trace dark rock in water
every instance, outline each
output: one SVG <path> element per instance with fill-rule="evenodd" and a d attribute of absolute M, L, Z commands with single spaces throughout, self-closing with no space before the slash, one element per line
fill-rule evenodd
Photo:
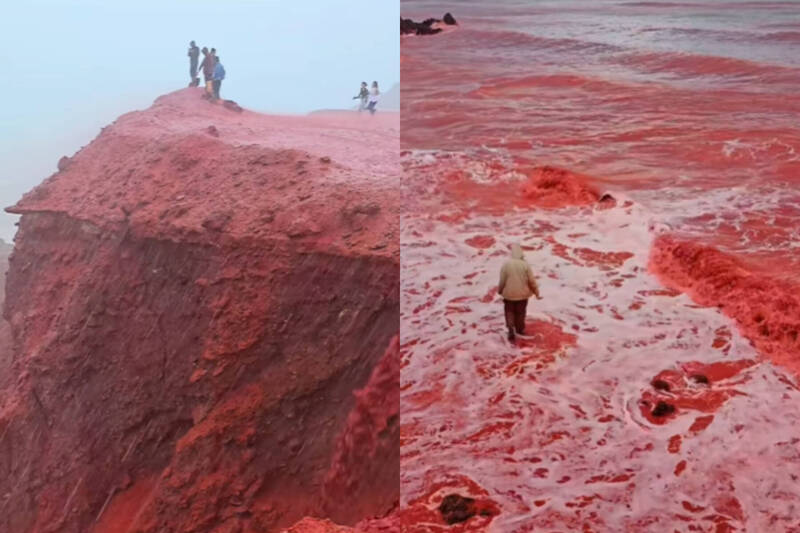
<path fill-rule="evenodd" d="M 462 496 L 458 494 L 450 494 L 444 498 L 438 509 L 446 523 L 450 525 L 466 521 L 476 514 L 475 503 L 474 499 Z"/>
<path fill-rule="evenodd" d="M 439 33 L 443 30 L 440 28 L 423 27 L 419 29 L 418 28 L 417 35 L 430 35 Z"/>
<path fill-rule="evenodd" d="M 708 377 L 704 375 L 700 374 L 695 374 L 691 376 L 691 378 L 695 383 L 705 384 L 709 384 L 710 383 Z"/>
<path fill-rule="evenodd" d="M 443 18 L 443 22 L 448 25 L 457 25 L 457 23 L 455 19 L 452 15 L 452 14 L 448 12 L 448 13 L 445 14 Z"/>
<path fill-rule="evenodd" d="M 676 409 L 673 405 L 663 401 L 659 401 L 656 406 L 652 411 L 652 415 L 656 417 L 663 417 L 674 413 Z"/>
<path fill-rule="evenodd" d="M 614 202 L 616 201 L 614 197 L 610 194 L 609 193 L 605 193 L 599 198 L 598 202 Z"/>
<path fill-rule="evenodd" d="M 400 31 L 401 35 L 408 34 L 412 34 L 416 33 L 416 24 L 413 20 L 409 19 L 403 19 L 401 16 L 400 21 Z"/>
<path fill-rule="evenodd" d="M 416 22 L 411 19 L 406 19 L 400 18 L 400 31 L 401 35 L 411 34 L 418 35 L 430 35 L 439 33 L 443 30 L 440 28 L 434 28 L 433 24 L 441 21 L 431 18 L 427 19 L 422 22 Z"/>
<path fill-rule="evenodd" d="M 653 380 L 652 385 L 656 390 L 670 391 L 670 385 L 666 381 L 660 380 Z"/>
<path fill-rule="evenodd" d="M 598 200 L 598 209 L 609 209 L 617 206 L 617 201 L 612 195 L 608 193 L 603 193 Z"/>

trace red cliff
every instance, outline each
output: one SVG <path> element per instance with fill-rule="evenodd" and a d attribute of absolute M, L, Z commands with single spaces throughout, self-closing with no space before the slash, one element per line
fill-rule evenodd
<path fill-rule="evenodd" d="M 0 530 L 14 533 L 269 532 L 290 526 L 306 516 L 329 517 L 345 526 L 384 515 L 397 505 L 399 460 L 397 424 L 399 375 L 397 357 L 399 260 L 398 123 L 397 115 L 278 117 L 230 110 L 202 100 L 198 89 L 186 89 L 158 98 L 151 108 L 122 116 L 73 157 L 60 160 L 59 170 L 8 211 L 22 215 L 7 277 L 4 316 L 11 326 L 12 378 L 0 392 Z M 337 486 L 358 488 L 351 501 L 330 493 Z M 367 435 L 354 444 L 351 436 Z"/>

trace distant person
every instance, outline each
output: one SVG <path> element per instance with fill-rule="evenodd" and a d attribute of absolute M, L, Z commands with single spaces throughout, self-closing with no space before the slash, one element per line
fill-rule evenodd
<path fill-rule="evenodd" d="M 199 53 L 200 51 L 193 40 L 189 42 L 191 43 L 187 54 L 190 59 L 190 86 L 195 87 L 199 84 L 199 79 L 197 78 L 198 64 Z"/>
<path fill-rule="evenodd" d="M 215 65 L 213 75 L 213 97 L 216 101 L 220 99 L 220 92 L 221 84 L 225 77 L 225 70 L 220 60 L 220 58 L 215 56 Z"/>
<path fill-rule="evenodd" d="M 522 250 L 519 244 L 513 244 L 511 248 L 511 258 L 501 268 L 498 292 L 503 298 L 506 323 L 508 330 L 508 339 L 514 342 L 516 334 L 525 335 L 525 322 L 528 299 L 534 294 L 537 299 L 541 299 L 538 287 L 530 266 L 526 261 Z"/>
<path fill-rule="evenodd" d="M 203 71 L 206 95 L 210 97 L 212 94 L 212 89 L 213 73 L 215 65 L 215 58 L 213 54 L 208 51 L 207 47 L 203 47 L 202 52 L 204 56 L 203 60 L 200 66 L 201 70 Z"/>
<path fill-rule="evenodd" d="M 363 81 L 361 84 L 360 90 L 358 95 L 354 96 L 353 99 L 360 99 L 359 108 L 358 107 L 359 112 L 366 110 L 369 97 L 369 91 L 367 82 Z"/>
<path fill-rule="evenodd" d="M 369 94 L 367 110 L 368 109 L 372 115 L 376 112 L 376 107 L 379 100 L 380 94 L 377 81 L 373 81 L 371 90 Z"/>

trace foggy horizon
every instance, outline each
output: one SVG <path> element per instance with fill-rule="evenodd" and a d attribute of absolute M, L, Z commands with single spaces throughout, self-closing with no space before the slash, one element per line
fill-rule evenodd
<path fill-rule="evenodd" d="M 149 107 L 157 97 L 187 87 L 189 80 L 188 44 L 193 39 L 199 47 L 215 47 L 227 72 L 221 95 L 259 113 L 304 114 L 321 109 L 350 109 L 361 81 L 377 80 L 385 92 L 399 82 L 399 43 L 396 26 L 400 6 L 390 3 L 364 9 L 344 0 L 293 2 L 238 0 L 223 3 L 178 1 L 167 4 L 150 0 L 132 4 L 105 3 L 98 0 L 83 0 L 67 3 L 50 0 L 33 0 L 8 6 L 8 19 L 18 21 L 4 33 L 3 49 L 12 82 L 3 88 L 7 105 L 0 113 L 5 128 L 1 151 L 5 171 L 0 177 L 0 208 L 12 206 L 23 194 L 54 173 L 60 156 L 71 156 L 120 115 Z M 0 238 L 11 243 L 17 217 L 4 212 L 0 218 Z M 357 32 L 351 27 L 360 20 L 375 22 L 359 24 Z"/>

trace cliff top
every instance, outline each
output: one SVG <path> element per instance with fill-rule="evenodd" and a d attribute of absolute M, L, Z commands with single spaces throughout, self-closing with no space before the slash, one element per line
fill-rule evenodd
<path fill-rule="evenodd" d="M 268 115 L 246 110 L 239 112 L 201 99 L 202 89 L 191 87 L 161 96 L 146 110 L 127 113 L 102 130 L 94 140 L 71 157 L 59 160 L 58 171 L 23 197 L 9 212 L 20 214 L 42 212 L 59 213 L 100 228 L 126 230 L 142 237 L 205 243 L 233 240 L 294 240 L 308 248 L 343 253 L 394 256 L 398 255 L 399 186 L 399 117 L 397 113 L 362 114 L 342 112 L 295 116 Z"/>

